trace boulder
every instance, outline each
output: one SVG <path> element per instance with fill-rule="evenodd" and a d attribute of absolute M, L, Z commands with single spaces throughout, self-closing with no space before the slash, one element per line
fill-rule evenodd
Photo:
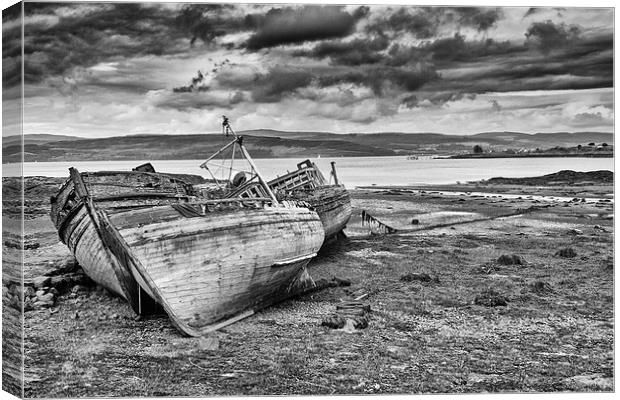
<path fill-rule="evenodd" d="M 24 289 L 24 298 L 27 299 L 32 297 L 36 297 L 36 293 L 35 289 L 31 286 L 25 286 Z"/>
<path fill-rule="evenodd" d="M 572 258 L 576 257 L 577 254 L 573 248 L 569 247 L 567 248 L 563 248 L 559 250 L 555 253 L 555 256 L 557 256 L 565 258 Z"/>
<path fill-rule="evenodd" d="M 75 285 L 87 283 L 86 277 L 83 273 L 79 272 L 69 273 L 52 277 L 51 286 L 57 289 L 61 294 L 67 291 Z"/>
<path fill-rule="evenodd" d="M 497 259 L 497 263 L 504 265 L 522 265 L 524 264 L 523 259 L 519 256 L 515 254 L 510 255 L 504 254 Z"/>
<path fill-rule="evenodd" d="M 411 273 L 401 276 L 400 279 L 401 281 L 406 282 L 418 281 L 427 283 L 432 282 L 436 282 L 437 284 L 440 280 L 436 277 L 434 278 L 429 275 L 430 274 L 424 273 Z"/>
<path fill-rule="evenodd" d="M 37 289 L 40 289 L 44 287 L 47 287 L 51 285 L 51 278 L 47 276 L 38 276 L 32 279 L 33 286 Z"/>
<path fill-rule="evenodd" d="M 71 292 L 73 294 L 85 293 L 89 291 L 90 290 L 86 287 L 82 285 L 79 284 L 72 287 Z"/>
<path fill-rule="evenodd" d="M 544 281 L 534 281 L 530 286 L 530 290 L 534 293 L 538 294 L 539 295 L 543 295 L 555 292 L 549 283 Z"/>
<path fill-rule="evenodd" d="M 218 349 L 219 347 L 219 340 L 217 336 L 215 335 L 208 335 L 210 336 L 202 337 L 198 338 L 198 347 L 200 350 L 207 351 L 213 351 Z"/>
<path fill-rule="evenodd" d="M 340 329 L 344 327 L 346 321 L 343 317 L 337 314 L 333 314 L 323 319 L 323 320 L 321 324 L 323 326 L 334 329 Z"/>
<path fill-rule="evenodd" d="M 49 308 L 54 306 L 54 305 L 53 301 L 36 301 L 33 306 L 35 307 L 33 308 Z"/>
<path fill-rule="evenodd" d="M 38 291 L 36 296 L 37 300 L 37 302 L 51 302 L 53 306 L 55 296 L 54 295 L 53 293 L 48 293 L 40 295 Z"/>
<path fill-rule="evenodd" d="M 476 296 L 474 302 L 477 305 L 488 307 L 507 306 L 508 298 L 502 295 L 495 290 L 489 289 Z"/>

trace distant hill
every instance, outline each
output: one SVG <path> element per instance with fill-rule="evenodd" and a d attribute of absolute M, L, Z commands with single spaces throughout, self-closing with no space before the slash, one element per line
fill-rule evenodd
<path fill-rule="evenodd" d="M 222 135 L 207 135 L 140 135 L 93 139 L 83 139 L 65 140 L 42 143 L 32 143 L 24 145 L 25 161 L 63 161 L 161 159 L 204 159 L 233 139 Z M 304 140 L 275 137 L 265 137 L 244 135 L 244 143 L 254 158 L 316 157 L 318 155 L 334 157 L 363 156 L 388 156 L 397 154 L 392 150 L 339 140 Z M 7 145 L 3 144 L 3 162 L 19 162 L 21 147 L 18 141 Z"/>
<path fill-rule="evenodd" d="M 415 154 L 436 154 L 447 155 L 470 151 L 476 145 L 497 150 L 527 148 L 548 148 L 558 146 L 574 146 L 591 142 L 613 144 L 613 134 L 598 132 L 565 132 L 528 134 L 516 132 L 488 132 L 467 136 L 432 133 L 414 133 L 388 132 L 368 134 L 357 133 L 337 134 L 326 132 L 291 132 L 262 129 L 237 132 L 245 137 L 245 144 L 254 158 L 312 157 L 384 156 Z M 162 135 L 146 134 L 106 138 L 88 139 L 79 137 L 42 134 L 24 136 L 25 161 L 135 160 L 140 159 L 204 159 L 232 139 L 219 134 L 175 135 Z M 21 151 L 21 136 L 10 136 L 2 139 L 3 153 L 3 162 L 19 162 Z"/>
<path fill-rule="evenodd" d="M 74 136 L 61 135 L 45 134 L 29 134 L 24 136 L 24 144 L 40 144 L 59 141 L 64 141 L 84 139 L 85 138 Z M 10 135 L 12 136 L 2 137 L 2 145 L 3 147 L 16 144 L 20 144 L 22 135 Z"/>

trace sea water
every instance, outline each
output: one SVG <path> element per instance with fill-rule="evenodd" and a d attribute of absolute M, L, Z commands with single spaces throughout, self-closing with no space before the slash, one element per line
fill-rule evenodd
<path fill-rule="evenodd" d="M 330 177 L 331 161 L 335 162 L 338 179 L 349 189 L 357 186 L 390 185 L 449 184 L 499 177 L 521 177 L 538 176 L 565 170 L 585 171 L 604 170 L 614 170 L 613 158 L 578 158 L 574 157 L 473 159 L 438 159 L 428 158 L 409 161 L 405 156 L 397 157 L 368 157 L 316 158 L 311 160 L 317 164 L 327 179 Z M 203 160 L 134 160 L 132 161 L 96 161 L 28 162 L 23 164 L 23 176 L 32 176 L 69 177 L 68 167 L 76 167 L 80 172 L 108 170 L 130 170 L 134 167 L 149 161 L 158 172 L 194 174 L 210 177 L 207 171 L 199 167 Z M 268 180 L 297 169 L 297 164 L 306 158 L 282 158 L 278 159 L 255 159 L 255 164 L 264 177 Z M 3 176 L 18 176 L 22 174 L 21 164 L 3 164 Z"/>

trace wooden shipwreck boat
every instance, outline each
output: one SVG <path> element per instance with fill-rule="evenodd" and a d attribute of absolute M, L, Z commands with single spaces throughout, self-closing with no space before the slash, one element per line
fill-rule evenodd
<path fill-rule="evenodd" d="M 263 188 L 266 184 L 279 200 L 298 201 L 303 201 L 308 203 L 310 207 L 318 213 L 324 228 L 326 240 L 343 234 L 342 232 L 350 218 L 352 212 L 350 196 L 344 185 L 339 184 L 334 162 L 330 163 L 332 167 L 331 176 L 334 180 L 334 184 L 329 184 L 315 163 L 307 160 L 297 164 L 297 170 L 267 182 L 255 182 L 251 185 L 241 187 L 237 189 L 232 189 L 226 197 L 240 197 L 247 198 L 265 196 Z M 223 126 L 225 134 L 237 136 L 225 116 Z M 206 163 L 216 157 L 220 153 L 216 153 L 201 166 L 206 168 Z"/>
<path fill-rule="evenodd" d="M 318 214 L 324 227 L 326 239 L 332 238 L 342 233 L 351 216 L 352 210 L 350 196 L 343 184 L 338 183 L 334 162 L 332 162 L 332 174 L 335 184 L 330 185 L 313 161 L 307 160 L 298 164 L 296 170 L 268 182 L 269 187 L 274 191 L 279 199 L 307 201 Z"/>
<path fill-rule="evenodd" d="M 282 300 L 314 284 L 304 268 L 323 243 L 324 231 L 317 213 L 296 202 L 278 200 L 259 174 L 242 144 L 242 138 L 236 137 L 227 147 L 236 145 L 252 165 L 257 179 L 237 185 L 240 196 L 209 199 L 197 198 L 193 188 L 163 174 L 136 171 L 120 174 L 128 180 L 140 178 L 141 185 L 127 185 L 118 193 L 111 194 L 109 187 L 117 187 L 109 183 L 119 177 L 118 173 L 82 174 L 71 168 L 71 177 L 52 200 L 52 217 L 61 238 L 69 247 L 91 278 L 127 299 L 137 312 L 141 312 L 145 299 L 151 299 L 162 306 L 176 326 L 187 335 L 197 336 L 251 314 L 256 310 Z M 152 180 L 165 180 L 165 186 L 154 189 Z M 247 193 L 258 193 L 262 196 L 247 197 Z"/>

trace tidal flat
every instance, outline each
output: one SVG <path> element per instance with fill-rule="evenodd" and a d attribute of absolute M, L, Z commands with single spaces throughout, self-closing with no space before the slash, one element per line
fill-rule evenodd
<path fill-rule="evenodd" d="M 24 245 L 25 311 L 24 315 L 25 397 L 278 395 L 309 394 L 377 394 L 594 391 L 613 391 L 613 274 L 613 184 L 592 183 L 588 186 L 511 188 L 519 197 L 500 197 L 507 187 L 487 183 L 484 196 L 457 185 L 450 187 L 351 189 L 353 213 L 344 239 L 327 244 L 309 266 L 309 274 L 317 281 L 347 280 L 351 286 L 334 285 L 284 301 L 203 338 L 183 337 L 164 314 L 138 318 L 126 303 L 87 279 L 59 238 L 49 218 L 49 198 L 64 179 L 35 177 L 25 178 Z M 6 349 L 18 351 L 20 337 L 10 333 L 15 325 L 6 320 L 16 316 L 14 300 L 21 259 L 18 241 L 20 205 L 15 198 L 16 180 L 7 177 L 3 181 L 3 305 Z M 366 329 L 332 329 L 321 324 L 343 301 L 358 299 L 370 308 Z M 377 222 L 362 225 L 362 210 L 396 231 L 385 235 Z M 36 303 L 41 283 L 53 294 L 51 304 Z M 545 201 L 530 195 L 541 193 L 571 198 L 566 201 Z"/>

